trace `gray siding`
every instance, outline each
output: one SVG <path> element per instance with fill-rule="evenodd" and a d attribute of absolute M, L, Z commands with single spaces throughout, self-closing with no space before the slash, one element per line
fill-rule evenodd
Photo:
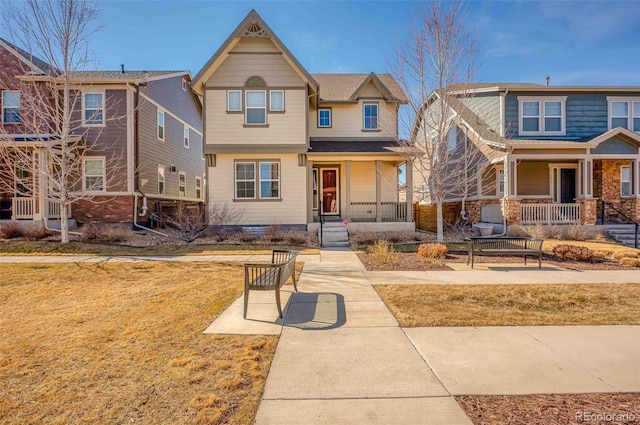
<path fill-rule="evenodd" d="M 157 107 L 149 102 L 141 101 L 139 108 L 139 189 L 147 195 L 157 194 L 157 165 L 165 165 L 165 196 L 178 198 L 178 183 L 179 171 L 186 172 L 186 198 L 195 198 L 195 176 L 202 176 L 205 171 L 205 162 L 202 158 L 202 140 L 200 135 L 193 131 L 190 132 L 190 144 L 188 149 L 184 147 L 183 131 L 184 125 L 171 113 L 169 109 L 165 110 L 165 130 L 164 141 L 157 139 Z M 176 172 L 170 172 L 171 165 L 176 165 Z M 204 188 L 201 195 L 204 196 Z M 200 131 L 201 127 L 196 129 Z"/>
<path fill-rule="evenodd" d="M 149 82 L 147 86 L 141 88 L 141 92 L 173 113 L 189 124 L 193 128 L 202 133 L 202 111 L 197 97 L 188 86 L 186 91 L 182 89 L 182 76 Z"/>
<path fill-rule="evenodd" d="M 500 134 L 500 97 L 498 93 L 482 93 L 471 95 L 471 97 L 463 98 L 463 103 L 477 115 L 496 133 Z"/>
<path fill-rule="evenodd" d="M 532 138 L 536 139 L 547 138 L 559 140 L 564 139 L 573 139 L 592 136 L 608 131 L 608 106 L 606 93 L 590 94 L 560 92 L 556 93 L 520 93 L 511 93 L 506 96 L 505 107 L 506 124 L 509 134 L 513 133 L 512 137 L 521 139 Z M 518 96 L 567 96 L 566 107 L 566 136 L 518 136 Z M 631 94 L 615 93 L 615 96 L 634 96 Z"/>
<path fill-rule="evenodd" d="M 613 137 L 603 142 L 596 148 L 591 150 L 591 153 L 600 154 L 638 154 L 638 148 L 616 137 Z"/>

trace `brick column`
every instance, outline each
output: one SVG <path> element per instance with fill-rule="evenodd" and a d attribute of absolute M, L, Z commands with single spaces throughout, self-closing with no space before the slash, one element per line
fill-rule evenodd
<path fill-rule="evenodd" d="M 597 210 L 598 200 L 593 198 L 587 199 L 577 199 L 575 202 L 581 205 L 581 220 L 582 224 L 596 224 L 597 218 Z"/>
<path fill-rule="evenodd" d="M 504 200 L 503 209 L 503 214 L 507 220 L 507 225 L 520 225 L 520 209 L 521 201 L 518 199 L 510 199 L 508 198 Z"/>

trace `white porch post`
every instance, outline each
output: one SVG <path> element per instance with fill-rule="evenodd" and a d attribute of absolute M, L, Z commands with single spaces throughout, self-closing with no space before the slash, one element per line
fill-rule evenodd
<path fill-rule="evenodd" d="M 504 176 L 504 192 L 503 194 L 504 198 L 509 198 L 512 193 L 512 185 L 511 181 L 512 177 L 511 168 L 511 161 L 508 155 L 505 159 L 503 168 Z"/>
<path fill-rule="evenodd" d="M 375 161 L 376 177 L 376 222 L 382 222 L 382 216 L 381 193 L 381 163 L 380 159 Z"/>
<path fill-rule="evenodd" d="M 313 190 L 313 161 L 308 159 L 306 165 L 307 179 L 307 183 L 306 187 L 307 195 L 307 222 L 312 224 L 313 220 L 313 195 L 314 197 Z"/>
<path fill-rule="evenodd" d="M 345 187 L 346 185 L 345 192 L 345 218 L 350 221 L 351 213 L 351 160 L 345 160 Z"/>
<path fill-rule="evenodd" d="M 586 198 L 593 198 L 593 162 L 592 158 L 588 157 L 585 160 L 585 166 L 583 167 L 584 177 L 584 184 L 585 190 L 583 196 Z"/>
<path fill-rule="evenodd" d="M 408 159 L 405 163 L 405 183 L 406 189 L 405 193 L 406 209 L 406 222 L 412 222 L 413 220 L 413 161 Z"/>
<path fill-rule="evenodd" d="M 512 193 L 515 198 L 517 198 L 518 194 L 517 187 L 517 168 L 518 166 L 517 161 L 513 160 L 514 161 L 510 161 L 511 166 L 513 167 L 512 170 L 513 192 Z"/>

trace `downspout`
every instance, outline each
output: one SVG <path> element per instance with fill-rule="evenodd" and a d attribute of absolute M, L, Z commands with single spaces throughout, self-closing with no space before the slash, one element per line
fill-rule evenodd
<path fill-rule="evenodd" d="M 138 83 L 134 88 L 134 108 L 133 112 L 134 122 L 134 171 L 134 188 L 133 193 L 134 197 L 133 224 L 134 228 L 141 228 L 146 230 L 163 236 L 168 237 L 169 235 L 142 225 L 137 222 L 138 215 L 143 216 L 145 215 L 148 208 L 146 195 L 139 190 L 138 185 L 139 153 L 139 89 L 140 85 Z M 143 197 L 143 203 L 142 212 L 138 213 L 138 193 Z M 141 84 L 147 85 L 146 82 Z"/>

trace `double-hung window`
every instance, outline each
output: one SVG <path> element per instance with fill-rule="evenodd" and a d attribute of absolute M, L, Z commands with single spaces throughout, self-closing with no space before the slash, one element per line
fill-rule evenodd
<path fill-rule="evenodd" d="M 364 130 L 378 130 L 378 103 L 363 103 L 363 109 L 364 121 L 363 126 Z"/>
<path fill-rule="evenodd" d="M 184 147 L 189 148 L 190 142 L 190 131 L 189 127 L 185 126 L 184 127 Z"/>
<path fill-rule="evenodd" d="M 157 177 L 158 185 L 158 194 L 162 196 L 165 192 L 165 167 L 161 165 L 158 165 L 158 173 Z"/>
<path fill-rule="evenodd" d="M 640 132 L 640 98 L 630 98 L 608 97 L 609 109 L 609 130 L 618 127 L 623 127 L 635 132 Z"/>
<path fill-rule="evenodd" d="M 165 113 L 162 111 L 158 110 L 157 115 L 157 138 L 160 140 L 164 140 L 165 134 Z"/>
<path fill-rule="evenodd" d="M 197 176 L 195 176 L 195 194 L 197 199 L 201 199 L 202 195 L 202 181 L 201 177 Z"/>
<path fill-rule="evenodd" d="M 104 183 L 105 179 L 105 158 L 101 157 L 88 157 L 83 159 L 83 190 L 88 191 L 104 191 L 105 187 Z"/>
<path fill-rule="evenodd" d="M 325 108 L 318 110 L 318 127 L 324 128 L 328 128 L 331 127 L 331 109 Z"/>
<path fill-rule="evenodd" d="M 264 125 L 267 123 L 266 118 L 266 90 L 247 90 L 245 93 L 245 121 L 247 125 Z"/>
<path fill-rule="evenodd" d="M 20 106 L 21 94 L 19 91 L 2 91 L 2 122 L 5 124 L 17 124 L 21 122 L 20 110 Z"/>
<path fill-rule="evenodd" d="M 629 197 L 631 194 L 631 166 L 621 166 L 620 182 L 621 196 L 625 197 Z"/>
<path fill-rule="evenodd" d="M 270 111 L 281 112 L 285 111 L 284 100 L 284 90 L 270 90 L 270 103 L 269 107 Z"/>
<path fill-rule="evenodd" d="M 519 135 L 565 135 L 565 109 L 566 97 L 535 98 L 531 97 L 519 96 Z"/>
<path fill-rule="evenodd" d="M 235 162 L 235 189 L 236 199 L 280 199 L 280 163 L 272 161 L 252 161 L 250 162 Z"/>
<path fill-rule="evenodd" d="M 242 111 L 242 90 L 227 90 L 227 111 L 232 112 L 237 112 Z"/>
<path fill-rule="evenodd" d="M 83 98 L 83 113 L 82 118 L 84 126 L 100 126 L 104 125 L 104 97 L 103 93 L 84 93 Z"/>
<path fill-rule="evenodd" d="M 178 191 L 179 197 L 183 197 L 182 198 L 186 197 L 186 173 L 184 172 L 179 172 Z"/>

